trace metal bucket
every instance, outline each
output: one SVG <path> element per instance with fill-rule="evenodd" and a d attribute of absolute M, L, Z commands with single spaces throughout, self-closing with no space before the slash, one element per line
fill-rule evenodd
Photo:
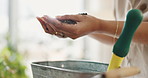
<path fill-rule="evenodd" d="M 98 74 L 102 74 L 101 73 L 106 71 L 108 66 L 108 64 L 100 63 L 96 62 L 82 61 L 75 61 L 69 60 L 71 61 L 54 61 L 38 62 L 34 62 L 31 64 L 33 73 L 33 78 L 90 78 Z"/>

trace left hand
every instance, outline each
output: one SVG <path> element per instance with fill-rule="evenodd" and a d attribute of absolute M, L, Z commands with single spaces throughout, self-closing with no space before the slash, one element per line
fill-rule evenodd
<path fill-rule="evenodd" d="M 38 16 L 38 21 L 39 20 L 43 27 L 45 31 L 46 32 L 50 34 L 55 34 L 56 36 L 64 38 L 69 37 L 73 39 L 75 39 L 82 36 L 86 35 L 99 30 L 101 28 L 100 25 L 100 19 L 98 19 L 92 16 L 88 15 L 71 15 L 57 16 L 56 18 L 52 18 L 46 15 L 46 16 L 41 17 L 45 24 L 42 24 L 40 19 Z M 78 23 L 76 24 L 70 24 L 62 23 L 59 21 L 57 20 L 67 20 L 65 19 L 70 19 L 75 21 Z"/>

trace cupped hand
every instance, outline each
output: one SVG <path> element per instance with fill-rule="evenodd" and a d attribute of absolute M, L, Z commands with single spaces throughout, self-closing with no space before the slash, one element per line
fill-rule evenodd
<path fill-rule="evenodd" d="M 50 34 L 55 35 L 59 37 L 65 38 L 68 37 L 74 39 L 78 38 L 85 35 L 89 34 L 96 31 L 99 31 L 101 27 L 100 26 L 100 19 L 94 17 L 89 15 L 71 15 L 57 16 L 56 18 L 52 18 L 46 15 L 42 17 L 37 17 L 37 18 L 40 22 L 45 32 Z M 77 22 L 77 24 L 68 24 L 60 22 L 59 20 L 70 20 L 68 19 L 73 20 Z"/>

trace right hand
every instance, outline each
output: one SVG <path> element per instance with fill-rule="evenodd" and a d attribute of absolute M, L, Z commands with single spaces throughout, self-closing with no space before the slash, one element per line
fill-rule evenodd
<path fill-rule="evenodd" d="M 88 15 L 71 15 L 57 16 L 56 18 L 52 18 L 46 15 L 42 17 L 40 18 L 41 17 L 37 17 L 37 18 L 40 22 L 42 25 L 42 26 L 46 33 L 52 34 L 53 36 L 53 34 L 59 37 L 65 38 L 68 37 L 74 39 L 78 38 L 82 36 L 87 35 L 93 32 L 98 31 L 99 31 L 101 27 L 100 26 L 100 19 L 98 19 L 92 16 Z M 78 24 L 70 24 L 62 23 L 59 21 L 57 20 L 67 20 L 65 19 L 70 19 L 78 22 L 76 23 Z"/>

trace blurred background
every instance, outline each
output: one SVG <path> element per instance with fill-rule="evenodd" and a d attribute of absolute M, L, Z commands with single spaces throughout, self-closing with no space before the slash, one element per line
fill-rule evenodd
<path fill-rule="evenodd" d="M 104 63 L 108 63 L 112 52 L 112 45 L 105 45 L 87 36 L 82 37 L 78 39 L 74 40 L 68 38 L 64 39 L 49 35 L 49 34 L 45 33 L 41 26 L 39 22 L 37 21 L 36 16 L 39 16 L 48 15 L 52 17 L 59 15 L 70 14 L 75 14 L 79 13 L 86 12 L 90 15 L 103 19 L 110 20 L 114 20 L 113 10 L 114 8 L 114 0 L 0 0 L 0 53 L 2 53 L 9 50 L 12 54 L 15 52 L 19 53 L 19 56 L 23 57 L 23 60 L 19 60 L 23 63 L 21 64 L 27 67 L 26 68 L 25 71 L 28 77 L 28 78 L 32 78 L 31 65 L 32 62 L 42 61 L 65 60 L 84 60 L 95 61 Z M 8 66 L 0 60 L 0 69 L 2 69 L 2 64 L 7 66 L 3 66 L 4 68 L 7 67 L 6 69 L 11 69 Z M 1 76 L 5 78 L 8 78 L 1 75 L 0 76 Z M 10 57 L 9 55 L 8 58 Z"/>

